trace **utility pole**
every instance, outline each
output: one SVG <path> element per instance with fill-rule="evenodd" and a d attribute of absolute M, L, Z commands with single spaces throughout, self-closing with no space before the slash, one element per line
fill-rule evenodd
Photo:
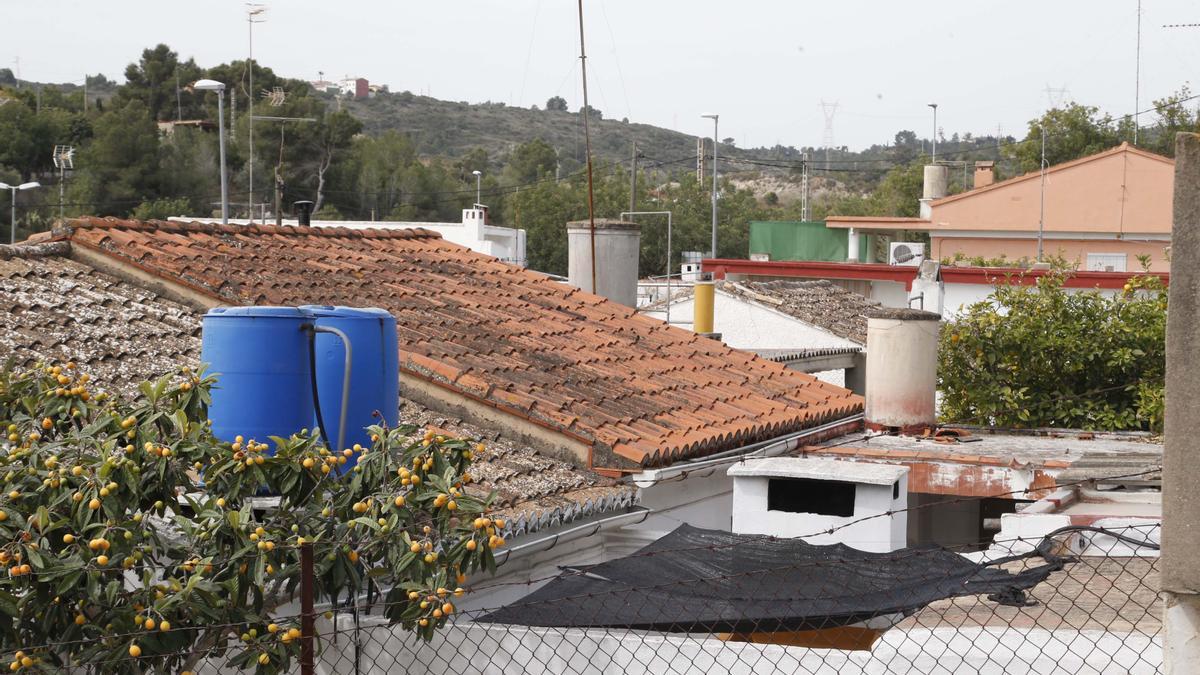
<path fill-rule="evenodd" d="M 1141 0 L 1138 0 L 1137 7 L 1137 20 L 1136 22 L 1137 28 L 1135 66 L 1135 98 L 1134 115 L 1133 144 L 1136 145 L 1138 141 L 1139 112 L 1140 100 L 1140 55 L 1141 33 Z"/>
<path fill-rule="evenodd" d="M 253 25 L 262 21 L 254 18 L 267 10 L 264 5 L 252 3 L 247 3 L 248 39 L 248 63 L 247 68 L 249 75 L 249 85 L 247 90 L 249 117 L 248 137 L 249 141 L 248 172 L 248 202 L 250 206 L 250 219 L 253 220 L 254 197 L 253 185 L 254 159 L 254 125 L 253 102 L 254 98 L 253 79 Z"/>
<path fill-rule="evenodd" d="M 809 222 L 809 170 L 808 153 L 802 153 L 801 163 L 802 173 L 802 207 L 801 211 L 802 215 L 802 221 Z"/>
<path fill-rule="evenodd" d="M 718 240 L 717 232 L 718 228 L 718 136 L 719 115 L 714 113 L 701 115 L 705 118 L 710 118 L 714 121 L 713 144 L 712 185 L 711 193 L 712 207 L 711 257 L 716 258 L 718 254 L 717 244 Z"/>
<path fill-rule="evenodd" d="M 1194 442 L 1194 421 L 1200 414 L 1200 379 L 1194 376 L 1200 352 L 1200 296 L 1193 291 L 1200 283 L 1200 134 L 1181 133 L 1176 136 L 1171 277 L 1168 302 L 1173 304 L 1167 318 L 1166 357 L 1166 401 L 1162 479 L 1162 517 L 1161 582 L 1165 603 L 1163 618 L 1165 672 L 1175 675 L 1200 675 L 1200 558 L 1200 493 L 1195 490 L 1195 476 L 1200 475 L 1200 448 Z"/>
<path fill-rule="evenodd" d="M 931 164 L 936 164 L 936 150 L 938 130 L 937 123 L 937 115 L 938 103 L 928 103 L 928 107 L 932 108 L 933 112 L 933 132 L 931 152 Z"/>
<path fill-rule="evenodd" d="M 591 293 L 597 293 L 596 247 L 592 153 L 590 146 L 590 133 L 589 129 L 590 107 L 588 101 L 588 96 L 586 68 L 586 55 L 584 37 L 583 0 L 578 0 L 578 12 L 580 39 L 580 51 L 581 73 L 583 100 L 583 124 L 585 143 L 586 162 L 588 185 L 588 208 L 590 228 L 590 249 Z"/>
<path fill-rule="evenodd" d="M 1042 263 L 1043 257 L 1044 222 L 1045 202 L 1045 186 L 1046 168 L 1047 164 L 1045 154 L 1046 135 L 1044 118 L 1040 124 L 1041 130 L 1040 190 L 1040 202 L 1039 223 L 1037 245 L 1037 261 Z"/>
<path fill-rule="evenodd" d="M 638 157 L 638 153 L 636 144 L 636 140 L 632 141 L 631 172 L 630 211 L 631 213 L 636 210 L 637 161 Z"/>

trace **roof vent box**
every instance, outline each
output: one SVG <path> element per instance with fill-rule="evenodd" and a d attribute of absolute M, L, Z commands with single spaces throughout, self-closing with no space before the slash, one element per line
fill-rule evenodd
<path fill-rule="evenodd" d="M 797 457 L 776 457 L 751 460 L 734 465 L 727 472 L 733 479 L 733 533 L 760 534 L 788 538 L 800 537 L 812 544 L 842 543 L 860 550 L 886 552 L 903 548 L 907 542 L 907 467 L 898 465 Z"/>

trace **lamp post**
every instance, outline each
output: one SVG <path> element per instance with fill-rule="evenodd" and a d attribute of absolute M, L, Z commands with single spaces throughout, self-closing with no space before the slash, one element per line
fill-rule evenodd
<path fill-rule="evenodd" d="M 216 91 L 218 95 L 218 114 L 221 196 L 222 225 L 228 225 L 228 209 L 227 178 L 223 104 L 225 84 L 211 79 L 202 79 L 193 84 L 193 89 L 205 91 Z"/>
<path fill-rule="evenodd" d="M 477 185 L 477 194 L 476 205 L 481 204 L 481 180 L 482 172 L 478 170 L 475 170 L 471 173 L 476 177 Z"/>
<path fill-rule="evenodd" d="M 931 162 L 932 164 L 936 164 L 936 147 L 938 127 L 937 126 L 937 113 L 938 103 L 930 103 L 926 105 L 933 109 L 933 135 L 932 139 Z"/>
<path fill-rule="evenodd" d="M 20 191 L 41 187 L 39 182 L 33 181 L 14 186 L 0 182 L 0 190 L 7 189 L 11 191 L 11 221 L 10 244 L 15 244 L 16 216 L 16 193 Z"/>
<path fill-rule="evenodd" d="M 701 118 L 709 118 L 713 120 L 714 124 L 713 144 L 712 187 L 712 222 L 711 245 L 711 257 L 717 257 L 717 234 L 718 212 L 718 171 L 717 164 L 718 126 L 719 114 L 702 114 Z"/>

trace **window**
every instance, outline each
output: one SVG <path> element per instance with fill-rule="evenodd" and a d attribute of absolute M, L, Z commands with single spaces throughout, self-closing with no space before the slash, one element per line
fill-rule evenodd
<path fill-rule="evenodd" d="M 894 500 L 899 498 L 900 494 L 900 484 L 897 480 L 893 485 L 893 492 L 892 499 Z"/>
<path fill-rule="evenodd" d="M 768 483 L 768 510 L 842 517 L 850 517 L 854 515 L 856 484 L 847 482 L 789 478 L 771 478 Z"/>
<path fill-rule="evenodd" d="M 1127 263 L 1127 254 L 1121 253 L 1087 253 L 1086 267 L 1087 271 L 1100 271 L 1125 272 Z"/>

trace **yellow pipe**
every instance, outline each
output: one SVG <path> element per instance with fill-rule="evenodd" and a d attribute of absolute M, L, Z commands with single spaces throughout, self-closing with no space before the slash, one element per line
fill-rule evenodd
<path fill-rule="evenodd" d="M 694 331 L 698 333 L 714 333 L 714 283 L 710 281 L 696 281 L 694 285 Z"/>

